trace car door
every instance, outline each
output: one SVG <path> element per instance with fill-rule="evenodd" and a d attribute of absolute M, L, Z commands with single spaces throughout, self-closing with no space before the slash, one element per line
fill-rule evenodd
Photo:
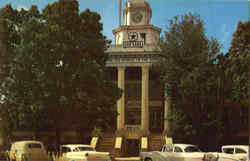
<path fill-rule="evenodd" d="M 16 157 L 15 153 L 17 153 L 16 147 L 14 142 L 11 146 L 10 150 L 9 155 L 10 160 L 14 160 L 16 158 L 15 155 Z"/>
<path fill-rule="evenodd" d="M 173 157 L 173 145 L 172 144 L 168 144 L 167 146 L 166 144 L 163 150 L 162 154 L 166 160 L 171 160 L 172 161 Z"/>
<path fill-rule="evenodd" d="M 182 161 L 183 159 L 183 154 L 182 156 L 183 152 L 183 149 L 182 151 L 181 147 L 175 145 L 173 148 L 174 150 L 172 156 L 172 160 L 175 161 Z"/>
<path fill-rule="evenodd" d="M 67 157 L 67 153 L 72 151 L 71 150 L 69 147 L 63 146 L 60 148 L 60 154 L 61 158 L 66 158 Z"/>
<path fill-rule="evenodd" d="M 243 148 L 237 147 L 235 149 L 235 153 L 234 154 L 237 159 L 242 160 L 246 160 L 247 158 L 247 150 L 246 152 Z"/>
<path fill-rule="evenodd" d="M 26 156 L 28 160 L 36 161 L 45 160 L 47 159 L 47 155 L 44 147 L 41 143 L 33 142 L 35 143 L 27 143 L 25 146 L 25 156 Z"/>

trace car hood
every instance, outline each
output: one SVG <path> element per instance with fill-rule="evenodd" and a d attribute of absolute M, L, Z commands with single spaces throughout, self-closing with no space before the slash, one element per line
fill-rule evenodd
<path fill-rule="evenodd" d="M 108 159 L 110 157 L 108 152 L 104 152 L 88 151 L 81 151 L 79 152 L 68 152 L 67 155 L 68 158 L 86 158 L 91 159 L 89 158 L 94 159 Z"/>

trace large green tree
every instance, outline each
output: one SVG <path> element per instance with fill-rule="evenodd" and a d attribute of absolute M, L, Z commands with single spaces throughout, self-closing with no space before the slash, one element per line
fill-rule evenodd
<path fill-rule="evenodd" d="M 0 10 L 0 17 L 4 31 L 1 37 L 1 41 L 6 50 L 1 50 L 1 59 L 5 61 L 0 65 L 2 75 L 0 87 L 0 92 L 3 97 L 2 108 L 8 121 L 10 129 L 19 128 L 39 129 L 49 127 L 55 127 L 59 128 L 71 127 L 75 128 L 92 127 L 96 125 L 104 126 L 113 123 L 117 114 L 113 109 L 117 99 L 121 96 L 121 91 L 113 84 L 105 70 L 105 63 L 108 55 L 105 51 L 110 43 L 102 33 L 102 25 L 100 21 L 101 18 L 99 14 L 88 9 L 84 11 L 80 12 L 77 0 L 59 0 L 59 1 L 48 5 L 40 12 L 36 6 L 32 6 L 29 10 L 17 10 L 8 5 Z"/>
<path fill-rule="evenodd" d="M 226 56 L 230 59 L 230 68 L 228 68 L 227 72 L 232 75 L 233 82 L 232 97 L 235 101 L 241 102 L 243 104 L 248 104 L 248 88 L 247 84 L 249 79 L 248 78 L 248 73 L 249 67 L 248 69 L 249 64 L 250 54 L 250 21 L 249 21 L 245 23 L 239 22 L 236 30 L 233 35 L 233 38 L 231 42 L 231 46 L 229 51 Z"/>
<path fill-rule="evenodd" d="M 236 30 L 233 35 L 233 38 L 231 42 L 231 46 L 229 51 L 227 54 L 228 59 L 229 57 L 230 66 L 227 70 L 227 74 L 232 76 L 231 77 L 233 82 L 232 87 L 232 93 L 231 97 L 234 101 L 238 102 L 244 106 L 249 107 L 248 111 L 248 120 L 250 126 L 250 121 L 249 117 L 250 111 L 250 21 L 247 22 L 243 23 L 244 22 L 239 22 Z M 250 138 L 249 140 L 249 145 L 250 143 Z"/>
<path fill-rule="evenodd" d="M 216 63 L 220 54 L 220 46 L 216 39 L 207 37 L 205 31 L 203 22 L 197 14 L 186 14 L 180 17 L 177 16 L 170 20 L 164 36 L 161 41 L 161 51 L 163 58 L 161 62 L 155 67 L 160 72 L 161 78 L 165 85 L 165 92 L 170 104 L 169 120 L 173 137 L 177 137 L 177 134 L 182 134 L 182 136 L 189 136 L 185 139 L 195 137 L 192 141 L 197 140 L 199 144 L 204 143 L 204 138 L 214 135 L 220 122 L 216 120 L 216 106 L 214 106 L 218 101 L 217 91 L 218 81 L 216 73 L 219 75 L 218 69 L 219 67 Z"/>

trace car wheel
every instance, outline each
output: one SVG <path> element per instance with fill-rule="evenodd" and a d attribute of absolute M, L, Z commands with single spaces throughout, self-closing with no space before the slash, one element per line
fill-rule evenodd
<path fill-rule="evenodd" d="M 150 158 L 145 158 L 145 161 L 152 161 L 152 159 Z"/>

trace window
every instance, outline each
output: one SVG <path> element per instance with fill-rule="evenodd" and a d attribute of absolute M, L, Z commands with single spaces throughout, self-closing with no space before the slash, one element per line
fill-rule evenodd
<path fill-rule="evenodd" d="M 125 123 L 129 125 L 139 125 L 141 121 L 141 111 L 131 109 L 127 109 L 129 110 L 126 110 L 125 115 Z"/>
<path fill-rule="evenodd" d="M 95 151 L 95 149 L 91 147 L 78 147 L 79 151 Z"/>
<path fill-rule="evenodd" d="M 240 113 L 240 123 L 243 125 L 248 125 L 248 108 L 242 107 L 241 106 Z"/>
<path fill-rule="evenodd" d="M 167 145 L 165 148 L 164 152 L 172 152 L 173 151 L 173 147 L 171 145 Z"/>
<path fill-rule="evenodd" d="M 190 146 L 186 147 L 184 151 L 187 152 L 201 152 L 201 151 L 198 147 L 194 146 Z"/>
<path fill-rule="evenodd" d="M 234 148 L 224 148 L 223 151 L 224 153 L 233 154 L 234 152 Z"/>
<path fill-rule="evenodd" d="M 144 40 L 144 44 L 146 44 L 146 33 L 140 33 L 141 40 L 142 38 Z"/>
<path fill-rule="evenodd" d="M 27 145 L 28 147 L 29 148 L 33 148 L 31 149 L 36 148 L 41 149 L 41 147 L 42 149 L 41 144 L 32 143 Z"/>
<path fill-rule="evenodd" d="M 174 152 L 182 152 L 182 149 L 179 147 L 175 147 L 174 150 Z"/>
<path fill-rule="evenodd" d="M 71 152 L 70 148 L 66 147 L 62 147 L 61 150 L 62 154 L 63 153 Z"/>
<path fill-rule="evenodd" d="M 239 148 L 236 148 L 235 151 L 235 153 L 248 153 L 244 150 Z"/>

